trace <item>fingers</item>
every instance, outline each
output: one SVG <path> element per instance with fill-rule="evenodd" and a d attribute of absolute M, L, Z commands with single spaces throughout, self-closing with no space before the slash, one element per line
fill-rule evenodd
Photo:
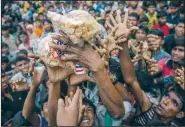
<path fill-rule="evenodd" d="M 72 101 L 73 96 L 74 96 L 73 92 L 71 92 L 69 93 L 69 97 Z"/>
<path fill-rule="evenodd" d="M 128 11 L 125 11 L 125 14 L 123 24 L 126 26 L 128 18 Z"/>
<path fill-rule="evenodd" d="M 32 77 L 34 71 L 34 67 L 35 61 L 33 57 L 30 62 L 30 65 L 29 72 Z"/>
<path fill-rule="evenodd" d="M 117 24 L 112 14 L 110 14 L 110 17 L 112 22 L 115 27 Z"/>
<path fill-rule="evenodd" d="M 106 25 L 112 30 L 113 30 L 113 26 L 107 21 L 106 20 Z"/>
<path fill-rule="evenodd" d="M 58 101 L 58 110 L 62 112 L 65 110 L 65 105 L 64 100 L 60 98 Z"/>
<path fill-rule="evenodd" d="M 110 35 L 113 36 L 115 36 L 115 33 L 119 27 L 117 24 L 113 29 Z"/>
<path fill-rule="evenodd" d="M 127 41 L 127 38 L 122 38 L 124 39 L 120 39 L 116 41 L 116 44 L 119 44 Z"/>
<path fill-rule="evenodd" d="M 117 22 L 120 23 L 121 23 L 121 20 L 120 11 L 117 10 L 116 13 L 117 11 Z"/>
<path fill-rule="evenodd" d="M 65 98 L 65 106 L 68 107 L 69 106 L 68 97 L 67 95 Z"/>
<path fill-rule="evenodd" d="M 136 26 L 134 26 L 129 29 L 129 33 L 130 33 L 135 30 L 136 30 L 140 29 Z"/>
<path fill-rule="evenodd" d="M 73 104 L 78 104 L 80 96 L 81 92 L 80 94 L 81 90 L 78 88 L 80 87 L 78 87 L 72 101 L 73 101 Z"/>
<path fill-rule="evenodd" d="M 98 43 L 99 43 L 101 47 L 106 48 L 107 47 L 104 43 L 102 39 L 98 36 L 96 37 L 98 41 Z"/>
<path fill-rule="evenodd" d="M 72 54 L 74 55 L 67 55 L 67 54 L 63 56 L 62 55 L 61 60 L 66 61 L 75 61 L 73 62 L 79 61 L 79 56 L 77 55 Z"/>
<path fill-rule="evenodd" d="M 31 53 L 29 53 L 28 56 L 32 58 L 39 59 L 40 57 L 38 55 Z"/>

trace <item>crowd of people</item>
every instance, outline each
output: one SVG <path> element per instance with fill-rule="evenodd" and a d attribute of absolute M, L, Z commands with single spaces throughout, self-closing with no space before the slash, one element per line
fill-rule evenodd
<path fill-rule="evenodd" d="M 184 87 L 184 1 L 2 1 L 2 25 L 1 29 L 2 33 L 1 50 L 1 125 L 8 126 L 184 126 L 185 122 L 184 99 L 185 101 Z M 87 46 L 81 48 L 63 45 L 51 45 L 52 48 L 76 55 L 71 57 L 60 58 L 64 61 L 71 61 L 84 67 L 86 73 L 82 74 L 75 74 L 71 67 L 51 67 L 47 65 L 45 61 L 35 54 L 36 46 L 40 38 L 46 36 L 50 33 L 55 32 L 54 26 L 47 16 L 48 11 L 56 12 L 59 14 L 64 15 L 74 10 L 85 10 L 95 18 L 98 23 L 102 25 L 104 29 L 104 33 L 97 38 L 95 44 L 99 47 L 105 40 L 119 42 L 119 48 L 116 48 L 111 51 L 108 66 L 109 71 L 113 78 L 110 78 L 105 63 L 93 47 Z"/>

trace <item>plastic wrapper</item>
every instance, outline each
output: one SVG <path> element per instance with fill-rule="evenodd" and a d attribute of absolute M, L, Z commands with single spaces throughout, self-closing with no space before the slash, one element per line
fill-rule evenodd
<path fill-rule="evenodd" d="M 83 47 L 84 42 L 93 43 L 95 36 L 102 32 L 102 27 L 87 11 L 79 10 L 74 10 L 65 15 L 61 15 L 54 12 L 50 12 L 50 10 L 47 15 L 50 20 L 51 20 L 56 31 L 60 31 L 60 30 L 67 34 L 73 44 L 78 45 L 81 47 Z"/>

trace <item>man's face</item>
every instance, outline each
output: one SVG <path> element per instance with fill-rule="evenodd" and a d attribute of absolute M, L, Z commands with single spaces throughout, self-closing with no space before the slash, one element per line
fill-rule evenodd
<path fill-rule="evenodd" d="M 137 26 L 137 21 L 136 17 L 130 16 L 128 16 L 127 27 L 130 28 L 134 26 Z"/>
<path fill-rule="evenodd" d="M 175 34 L 179 37 L 184 36 L 184 23 L 180 23 L 176 25 L 178 26 L 175 27 Z"/>
<path fill-rule="evenodd" d="M 8 63 L 2 62 L 1 65 L 1 69 L 4 70 L 8 67 Z"/>
<path fill-rule="evenodd" d="M 182 46 L 177 46 L 173 48 L 171 54 L 172 60 L 175 62 L 177 62 L 183 59 L 184 59 L 184 47 Z"/>
<path fill-rule="evenodd" d="M 9 31 L 7 30 L 2 30 L 2 35 L 5 36 L 9 35 Z"/>
<path fill-rule="evenodd" d="M 20 39 L 22 43 L 27 43 L 28 41 L 28 36 L 24 34 L 22 34 L 19 36 L 19 40 Z"/>
<path fill-rule="evenodd" d="M 50 30 L 52 26 L 51 25 L 50 23 L 46 22 L 44 22 L 44 29 L 48 31 Z"/>
<path fill-rule="evenodd" d="M 9 51 L 9 48 L 7 47 L 3 47 L 2 50 L 2 54 L 4 54 L 8 55 Z"/>
<path fill-rule="evenodd" d="M 156 6 L 150 5 L 147 9 L 149 13 L 150 14 L 154 14 L 156 8 L 154 7 Z"/>
<path fill-rule="evenodd" d="M 179 8 L 177 7 L 170 6 L 170 10 L 172 15 L 177 13 L 177 12 Z"/>
<path fill-rule="evenodd" d="M 145 32 L 143 30 L 139 29 L 138 31 L 137 29 L 135 36 L 137 41 L 145 41 L 146 40 L 146 36 L 147 36 Z"/>
<path fill-rule="evenodd" d="M 7 87 L 8 89 L 8 76 L 6 75 L 1 75 L 1 83 L 2 93 Z"/>
<path fill-rule="evenodd" d="M 161 37 L 158 36 L 153 34 L 148 34 L 147 37 L 148 45 L 150 50 L 153 52 L 158 51 L 156 50 L 160 49 L 160 47 L 163 41 L 161 38 Z"/>
<path fill-rule="evenodd" d="M 111 6 L 107 6 L 106 9 L 106 11 L 111 11 Z"/>
<path fill-rule="evenodd" d="M 93 126 L 95 122 L 95 118 L 96 118 L 93 108 L 87 104 L 85 106 L 85 110 L 81 121 L 80 126 Z"/>
<path fill-rule="evenodd" d="M 165 5 L 165 1 L 160 1 L 162 2 L 158 2 L 158 6 L 162 9 Z"/>
<path fill-rule="evenodd" d="M 21 73 L 24 75 L 28 74 L 29 69 L 29 65 L 28 61 L 22 60 L 23 61 L 19 61 L 16 63 L 16 67 L 17 71 L 23 72 Z"/>
<path fill-rule="evenodd" d="M 167 18 L 165 15 L 164 17 L 160 17 L 158 20 L 160 26 L 161 24 L 161 26 L 166 24 Z"/>
<path fill-rule="evenodd" d="M 180 99 L 176 94 L 175 92 L 171 91 L 169 92 L 164 96 L 163 95 L 161 102 L 160 100 L 160 104 L 156 107 L 156 110 L 157 114 L 163 117 L 168 118 L 175 117 L 179 112 L 181 109 L 183 104 L 182 103 Z"/>

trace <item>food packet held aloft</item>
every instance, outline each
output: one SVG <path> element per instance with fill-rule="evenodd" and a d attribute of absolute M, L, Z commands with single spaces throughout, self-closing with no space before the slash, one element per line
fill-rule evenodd
<path fill-rule="evenodd" d="M 56 31 L 63 31 L 69 37 L 73 44 L 80 46 L 78 47 L 83 47 L 84 43 L 88 41 L 88 42 L 93 43 L 93 42 L 95 38 L 102 30 L 103 29 L 101 25 L 95 20 L 93 16 L 90 15 L 87 11 L 79 10 L 74 10 L 65 15 L 61 15 L 54 12 L 50 12 L 50 10 L 47 15 L 51 20 Z"/>

